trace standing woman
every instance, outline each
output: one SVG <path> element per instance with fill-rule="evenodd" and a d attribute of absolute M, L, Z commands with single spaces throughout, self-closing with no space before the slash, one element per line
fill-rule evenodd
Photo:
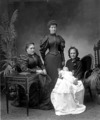
<path fill-rule="evenodd" d="M 47 73 L 50 77 L 52 81 L 50 85 L 50 90 L 52 90 L 53 89 L 57 79 L 58 75 L 58 69 L 60 69 L 65 65 L 64 52 L 65 42 L 63 38 L 59 35 L 56 34 L 57 28 L 57 22 L 54 20 L 52 20 L 48 22 L 48 26 L 50 33 L 50 34 L 44 37 L 41 42 L 40 47 L 40 51 L 42 58 L 44 61 L 44 63 Z M 47 50 L 49 50 L 49 51 L 46 55 Z"/>

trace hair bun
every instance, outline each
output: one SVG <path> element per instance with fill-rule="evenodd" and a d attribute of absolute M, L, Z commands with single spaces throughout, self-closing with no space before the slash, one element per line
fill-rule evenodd
<path fill-rule="evenodd" d="M 47 25 L 48 25 L 49 28 L 51 25 L 56 25 L 57 27 L 57 23 L 56 20 L 50 20 Z"/>

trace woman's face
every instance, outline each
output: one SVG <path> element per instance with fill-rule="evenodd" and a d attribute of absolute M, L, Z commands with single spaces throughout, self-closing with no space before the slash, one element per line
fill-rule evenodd
<path fill-rule="evenodd" d="M 75 59 L 76 57 L 76 50 L 75 49 L 71 49 L 70 51 L 70 55 L 71 59 Z"/>
<path fill-rule="evenodd" d="M 32 44 L 31 43 L 27 49 L 27 53 L 31 55 L 33 55 L 35 51 L 35 46 Z"/>
<path fill-rule="evenodd" d="M 51 34 L 55 34 L 57 30 L 57 26 L 56 25 L 52 25 L 49 27 L 50 33 Z"/>

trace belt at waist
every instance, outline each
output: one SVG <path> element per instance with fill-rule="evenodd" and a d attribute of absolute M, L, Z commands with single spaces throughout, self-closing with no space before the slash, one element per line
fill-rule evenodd
<path fill-rule="evenodd" d="M 49 51 L 49 54 L 57 55 L 61 53 L 58 51 Z"/>

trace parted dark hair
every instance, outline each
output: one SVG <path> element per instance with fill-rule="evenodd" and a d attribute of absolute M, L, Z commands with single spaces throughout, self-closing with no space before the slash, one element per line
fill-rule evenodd
<path fill-rule="evenodd" d="M 76 57 L 78 57 L 79 53 L 77 48 L 73 46 L 71 46 L 68 51 L 68 55 L 70 59 L 71 58 L 70 56 L 70 52 L 73 48 L 76 52 Z"/>
<path fill-rule="evenodd" d="M 27 43 L 25 47 L 25 51 L 27 51 L 27 49 L 28 49 L 30 45 L 35 45 L 34 42 L 29 42 L 31 43 Z"/>

